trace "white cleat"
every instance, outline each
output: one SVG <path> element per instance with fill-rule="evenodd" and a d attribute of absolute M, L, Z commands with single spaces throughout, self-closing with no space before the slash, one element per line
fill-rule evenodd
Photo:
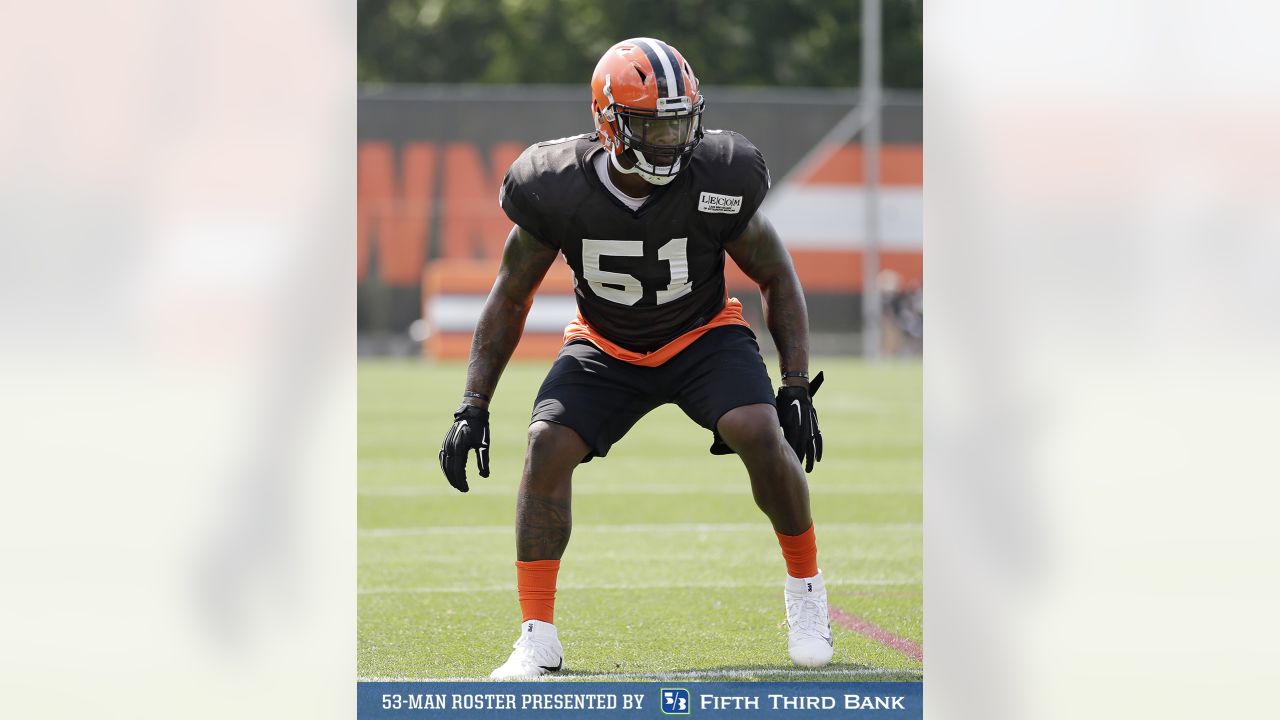
<path fill-rule="evenodd" d="M 508 660 L 489 675 L 492 680 L 512 680 L 536 678 L 547 673 L 560 671 L 563 665 L 563 651 L 554 625 L 539 620 L 527 620 L 522 623 L 520 637 L 513 646 L 514 650 Z"/>
<path fill-rule="evenodd" d="M 806 667 L 820 667 L 829 663 L 833 655 L 833 641 L 828 613 L 827 594 L 820 570 L 816 576 L 809 578 L 787 578 L 784 592 L 788 626 L 788 648 L 790 656 L 796 665 Z"/>

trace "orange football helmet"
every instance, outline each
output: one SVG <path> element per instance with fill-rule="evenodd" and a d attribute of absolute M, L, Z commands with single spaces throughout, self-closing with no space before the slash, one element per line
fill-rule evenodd
<path fill-rule="evenodd" d="M 689 157 L 703 137 L 701 118 L 704 102 L 699 90 L 699 84 L 689 64 L 677 50 L 664 42 L 653 38 L 634 38 L 617 43 L 600 58 L 592 77 L 592 116 L 601 141 L 618 172 L 639 174 L 650 183 L 660 185 L 670 182 L 687 163 Z M 619 161 L 624 152 L 631 152 L 634 165 L 625 168 Z"/>

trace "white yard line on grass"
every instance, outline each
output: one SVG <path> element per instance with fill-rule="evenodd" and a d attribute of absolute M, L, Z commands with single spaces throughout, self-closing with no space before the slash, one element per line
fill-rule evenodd
<path fill-rule="evenodd" d="M 639 484 L 632 486 L 603 485 L 595 486 L 584 484 L 574 488 L 575 495 L 744 495 L 750 495 L 750 486 L 744 481 L 743 483 L 700 486 L 695 484 Z M 922 487 L 906 487 L 891 485 L 851 485 L 847 486 L 827 486 L 811 488 L 813 495 L 922 495 Z M 456 494 L 456 490 L 450 487 L 420 486 L 401 486 L 371 487 L 359 490 L 358 494 L 363 497 L 426 497 L 449 496 Z M 473 486 L 470 494 L 512 496 L 514 488 L 505 486 L 491 487 Z"/>
<path fill-rule="evenodd" d="M 758 532 L 769 528 L 767 523 L 647 523 L 643 524 L 593 525 L 574 525 L 574 534 L 589 533 L 713 533 Z M 499 525 L 482 525 L 382 528 L 365 528 L 357 530 L 360 538 L 385 538 L 415 536 L 446 536 L 468 534 L 514 534 L 513 524 Z M 919 531 L 923 526 L 919 523 L 822 523 L 817 526 L 819 532 L 835 530 L 909 531 Z"/>
<path fill-rule="evenodd" d="M 689 581 L 677 583 L 662 582 L 646 583 L 562 584 L 557 590 L 635 590 L 697 588 L 729 589 L 733 588 L 776 589 L 781 585 L 777 582 L 737 583 L 728 582 Z M 407 588 L 359 588 L 357 594 L 364 595 L 505 592 L 514 593 L 516 589 L 512 583 L 497 585 L 474 585 Z M 906 586 L 919 585 L 922 581 L 918 578 L 851 578 L 847 579 L 828 579 L 825 584 L 829 587 L 888 586 Z"/>
<path fill-rule="evenodd" d="M 417 457 L 364 457 L 358 458 L 358 467 L 369 469 L 378 468 L 429 467 L 436 466 L 436 460 L 435 456 Z M 911 465 L 920 466 L 922 461 L 920 455 L 904 455 L 893 457 L 868 457 L 846 456 L 837 461 L 842 467 L 851 466 L 860 468 Z M 408 435 L 404 437 L 413 437 L 416 441 L 416 436 Z"/>
<path fill-rule="evenodd" d="M 814 669 L 786 668 L 760 669 L 737 669 L 677 671 L 666 673 L 622 673 L 545 676 L 538 681 L 611 680 L 675 680 L 686 679 L 693 680 L 718 677 L 750 677 L 757 676 L 804 677 L 811 676 L 834 677 L 854 677 L 919 674 L 919 668 L 898 669 L 882 668 L 836 668 Z M 364 677 L 357 680 L 363 682 L 458 682 L 487 681 L 488 677 L 454 677 L 432 678 L 390 677 Z"/>

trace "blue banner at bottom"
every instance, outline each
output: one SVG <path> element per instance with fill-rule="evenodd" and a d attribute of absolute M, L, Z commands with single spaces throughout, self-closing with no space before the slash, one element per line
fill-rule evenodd
<path fill-rule="evenodd" d="M 637 718 L 707 717 L 796 718 L 859 717 L 893 719 L 922 719 L 922 683 L 914 682 L 543 682 L 358 682 L 358 715 L 359 719 L 453 717 L 488 719 L 537 717 L 548 720 L 563 718 Z"/>

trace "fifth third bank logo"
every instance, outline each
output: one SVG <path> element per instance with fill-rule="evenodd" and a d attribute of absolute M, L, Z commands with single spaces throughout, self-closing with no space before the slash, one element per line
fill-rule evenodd
<path fill-rule="evenodd" d="M 690 714 L 689 697 L 689 690 L 682 688 L 661 688 L 661 709 L 664 714 L 673 715 L 685 715 Z"/>

